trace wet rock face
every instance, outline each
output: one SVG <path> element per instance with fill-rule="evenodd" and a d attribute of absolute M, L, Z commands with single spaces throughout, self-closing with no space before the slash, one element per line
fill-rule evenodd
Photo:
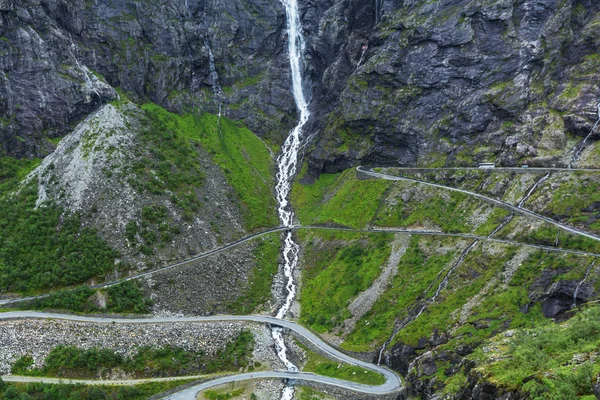
<path fill-rule="evenodd" d="M 566 134 L 584 136 L 595 122 L 600 76 L 590 56 L 600 51 L 598 15 L 600 3 L 590 0 L 498 0 L 380 1 L 329 0 L 299 2 L 306 41 L 306 74 L 313 115 L 306 132 L 316 138 L 308 158 L 311 175 L 342 170 L 357 164 L 411 165 L 441 158 L 449 163 L 469 162 L 495 160 L 502 164 L 560 165 L 568 163 L 560 154 L 568 151 Z M 213 0 L 135 1 L 0 0 L 0 153 L 24 157 L 45 155 L 54 148 L 45 138 L 63 136 L 86 115 L 117 96 L 109 86 L 120 88 L 136 101 L 153 101 L 174 111 L 217 111 L 209 62 L 209 47 L 212 51 L 223 92 L 221 99 L 226 115 L 241 120 L 256 133 L 279 141 L 296 121 L 296 110 L 290 90 L 284 11 L 280 2 L 264 0 L 218 2 Z"/>
<path fill-rule="evenodd" d="M 577 305 L 587 302 L 595 295 L 594 285 L 588 282 L 570 281 L 558 281 L 554 282 L 554 278 L 564 271 L 558 270 L 547 269 L 535 280 L 530 288 L 529 297 L 532 302 L 540 302 L 542 307 L 542 311 L 547 318 L 555 318 L 559 317 L 564 313 L 572 309 L 574 304 Z"/>
<path fill-rule="evenodd" d="M 586 64 L 585 57 L 598 52 L 598 40 L 593 38 L 600 4 L 585 0 L 562 2 L 557 0 L 495 1 L 454 0 L 426 2 L 414 1 L 384 2 L 383 16 L 378 24 L 374 24 L 372 4 L 349 1 L 336 3 L 323 17 L 313 49 L 316 67 L 314 74 L 320 85 L 313 105 L 320 118 L 315 119 L 312 129 L 320 133 L 309 161 L 313 174 L 337 171 L 359 163 L 406 165 L 431 162 L 434 155 L 448 162 L 461 162 L 461 150 L 481 146 L 474 160 L 496 159 L 501 163 L 512 165 L 524 159 L 539 165 L 566 164 L 557 154 L 557 150 L 566 151 L 565 131 L 582 136 L 595 121 L 596 104 L 600 86 L 589 74 L 579 82 L 578 92 L 566 94 L 565 87 L 580 76 L 578 71 Z"/>
<path fill-rule="evenodd" d="M 216 2 L 212 1 L 180 0 L 171 2 L 145 1 L 26 0 L 15 3 L 11 0 L 0 0 L 0 120 L 0 153 L 21 157 L 42 156 L 52 150 L 52 146 L 44 139 L 64 135 L 81 119 L 100 106 L 116 98 L 114 87 L 118 87 L 136 102 L 152 101 L 176 111 L 190 108 L 216 112 L 216 101 L 212 97 L 208 46 L 212 47 L 222 87 L 233 85 L 222 102 L 241 103 L 243 99 L 252 101 L 230 108 L 231 117 L 242 119 L 259 134 L 284 134 L 295 118 L 293 100 L 289 91 L 288 66 L 284 48 L 283 25 L 283 9 L 279 3 L 264 0 Z"/>

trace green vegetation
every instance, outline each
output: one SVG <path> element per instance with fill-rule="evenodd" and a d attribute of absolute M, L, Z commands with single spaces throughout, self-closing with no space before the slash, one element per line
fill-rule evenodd
<path fill-rule="evenodd" d="M 489 380 L 504 388 L 513 390 L 518 389 L 532 399 L 572 399 L 592 394 L 592 379 L 600 370 L 600 366 L 589 358 L 594 354 L 600 345 L 600 308 L 593 307 L 577 315 L 567 322 L 560 325 L 551 324 L 526 330 L 519 330 L 506 342 L 500 337 L 491 342 L 495 351 L 486 354 L 479 350 L 471 357 L 483 364 L 477 368 L 486 375 Z M 574 358 L 579 358 L 580 362 L 573 362 Z"/>
<path fill-rule="evenodd" d="M 212 390 L 208 390 L 203 393 L 203 395 L 206 399 L 213 400 L 228 400 L 235 397 L 239 396 L 246 390 L 243 388 L 237 390 L 229 391 L 222 393 L 218 391 Z"/>
<path fill-rule="evenodd" d="M 546 181 L 543 186 L 538 189 L 538 193 L 544 192 L 551 193 L 551 200 L 544 203 L 544 208 L 543 212 L 552 216 L 560 216 L 562 221 L 567 218 L 569 224 L 581 226 L 593 231 L 600 232 L 600 224 L 589 222 L 594 222 L 597 211 L 594 211 L 594 205 L 600 202 L 600 180 L 596 174 L 587 174 L 575 176 L 570 175 L 553 177 Z M 535 195 L 528 203 L 528 205 L 535 200 Z"/>
<path fill-rule="evenodd" d="M 476 235 L 482 235 L 486 236 L 491 234 L 496 228 L 500 226 L 503 222 L 511 213 L 507 210 L 502 208 L 495 207 L 492 211 L 486 221 L 476 229 L 473 233 Z"/>
<path fill-rule="evenodd" d="M 87 286 L 83 286 L 70 290 L 63 290 L 54 292 L 45 297 L 18 304 L 17 308 L 25 309 L 48 310 L 66 310 L 85 313 L 102 312 L 130 313 L 143 314 L 148 313 L 152 304 L 151 300 L 145 297 L 138 282 L 130 281 L 126 281 L 103 290 L 92 289 Z M 96 299 L 96 296 L 105 298 L 106 303 L 106 307 L 101 307 Z"/>
<path fill-rule="evenodd" d="M 313 352 L 304 346 L 300 345 L 304 350 L 308 358 L 303 370 L 305 372 L 313 372 L 319 375 L 370 385 L 380 385 L 385 383 L 385 378 L 381 375 L 373 371 L 342 363 L 334 362 Z"/>
<path fill-rule="evenodd" d="M 198 156 L 192 146 L 199 145 L 209 152 L 214 160 L 222 169 L 228 182 L 235 191 L 240 201 L 247 230 L 255 230 L 262 227 L 272 227 L 278 224 L 275 209 L 275 200 L 271 192 L 274 186 L 273 171 L 273 161 L 266 146 L 250 131 L 230 119 L 209 114 L 204 114 L 200 117 L 188 114 L 182 116 L 171 113 L 154 104 L 147 104 L 142 107 L 151 122 L 146 136 L 152 148 L 161 148 L 153 151 L 154 165 L 145 163 L 141 160 L 138 167 L 141 171 L 158 170 L 158 179 L 168 182 L 167 187 L 157 187 L 157 191 L 162 193 L 167 189 L 177 193 L 178 198 L 191 201 L 193 190 L 202 182 L 202 175 L 198 162 Z M 156 178 L 148 176 L 145 184 L 151 192 L 159 182 Z M 171 143 L 171 147 L 165 146 L 164 141 Z M 177 165 L 178 176 L 173 165 Z"/>
<path fill-rule="evenodd" d="M 44 365 L 40 368 L 31 368 L 34 360 L 29 356 L 25 356 L 19 359 L 12 367 L 12 374 L 40 376 L 53 376 L 71 378 L 92 378 L 109 375 L 113 372 L 120 370 L 132 373 L 139 377 L 166 376 L 173 376 L 197 373 L 211 373 L 227 371 L 237 371 L 241 368 L 252 367 L 251 359 L 254 346 L 254 337 L 250 331 L 242 331 L 235 340 L 231 341 L 213 357 L 206 356 L 203 351 L 188 351 L 180 348 L 169 346 L 160 348 L 148 347 L 141 347 L 132 357 L 127 358 L 110 349 L 100 349 L 94 348 L 85 350 L 72 346 L 58 346 L 51 351 L 44 361 Z"/>
<path fill-rule="evenodd" d="M 369 224 L 375 215 L 386 189 L 390 186 L 391 182 L 371 179 L 367 180 L 360 180 L 356 179 L 357 170 L 351 169 L 339 174 L 323 174 L 311 185 L 294 184 L 292 194 L 292 200 L 301 223 L 305 225 L 327 223 L 334 223 L 355 228 L 363 228 Z"/>
<path fill-rule="evenodd" d="M 397 199 L 398 204 L 390 204 L 390 202 L 385 202 L 382 206 L 375 220 L 375 224 L 381 226 L 404 227 L 409 227 L 413 225 L 421 225 L 425 223 L 430 222 L 438 226 L 445 232 L 451 232 L 470 233 L 473 228 L 467 220 L 467 213 L 464 211 L 475 205 L 479 205 L 480 202 L 471 198 L 466 194 L 455 192 L 443 192 L 438 189 L 429 190 L 431 189 L 421 187 L 419 191 L 422 193 L 427 193 L 427 198 L 420 201 L 412 201 L 405 202 L 400 198 Z M 414 187 L 420 184 L 409 184 Z M 403 181 L 401 185 L 407 185 Z"/>
<path fill-rule="evenodd" d="M 266 303 L 271 297 L 271 287 L 274 275 L 278 272 L 278 261 L 281 245 L 278 232 L 267 236 L 263 238 L 255 251 L 255 264 L 249 280 L 249 286 L 242 292 L 241 296 L 232 303 L 228 307 L 233 313 L 242 315 L 251 314 L 260 306 Z"/>
<path fill-rule="evenodd" d="M 13 196 L 0 197 L 0 289 L 23 293 L 31 293 L 35 291 L 80 284 L 94 277 L 100 277 L 106 273 L 114 270 L 117 253 L 98 237 L 95 230 L 88 228 L 82 228 L 79 214 L 63 215 L 63 210 L 55 205 L 49 204 L 36 209 L 37 188 L 29 185 Z"/>
<path fill-rule="evenodd" d="M 408 248 L 398 264 L 398 272 L 385 292 L 374 305 L 359 321 L 354 331 L 349 334 L 341 347 L 354 351 L 367 351 L 372 350 L 379 346 L 391 335 L 395 319 L 399 316 L 405 316 L 412 305 L 439 279 L 438 275 L 453 258 L 456 240 L 448 238 L 439 239 L 427 237 L 412 236 Z"/>
<path fill-rule="evenodd" d="M 377 234 L 371 235 L 328 232 L 326 233 L 309 233 L 304 240 L 306 244 L 305 257 L 307 261 L 307 267 L 304 271 L 300 300 L 302 311 L 301 321 L 319 332 L 325 332 L 342 323 L 346 318 L 350 317 L 347 307 L 351 299 L 368 288 L 380 273 L 382 267 L 386 263 L 390 253 L 389 243 L 392 235 Z"/>
<path fill-rule="evenodd" d="M 319 392 L 309 387 L 299 387 L 296 392 L 299 397 L 299 400 L 321 400 L 325 398 L 329 399 L 330 397 L 326 396 Z"/>
<path fill-rule="evenodd" d="M 146 383 L 133 386 L 86 386 L 78 384 L 74 385 L 68 384 L 53 384 L 31 383 L 24 384 L 16 383 L 4 383 L 0 378 L 0 400 L 33 400 L 37 399 L 52 400 L 103 400 L 107 399 L 122 400 L 145 400 L 155 395 L 180 386 L 190 381 L 186 380 Z"/>
<path fill-rule="evenodd" d="M 18 159 L 8 156 L 0 157 L 0 197 L 15 189 L 20 182 L 34 169 L 40 164 L 41 160 L 39 159 Z"/>

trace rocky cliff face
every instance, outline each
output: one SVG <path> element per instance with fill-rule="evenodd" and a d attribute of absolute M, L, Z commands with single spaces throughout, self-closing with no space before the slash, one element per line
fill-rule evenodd
<path fill-rule="evenodd" d="M 223 2 L 194 0 L 170 2 L 30 0 L 20 2 L 4 1 L 0 6 L 0 27 L 1 77 L 0 126 L 2 153 L 22 157 L 43 156 L 53 148 L 45 139 L 64 135 L 80 120 L 100 105 L 117 97 L 113 86 L 127 92 L 136 102 L 153 101 L 174 110 L 217 111 L 217 101 L 214 97 L 209 52 L 214 52 L 215 65 L 223 90 L 222 101 L 230 104 L 225 113 L 242 120 L 260 134 L 282 135 L 294 121 L 294 104 L 288 89 L 289 83 L 283 33 L 283 10 L 278 3 L 264 1 L 242 2 Z"/>
<path fill-rule="evenodd" d="M 462 165 L 489 160 L 511 166 L 520 162 L 541 165 L 569 165 L 577 151 L 577 144 L 586 136 L 597 118 L 598 87 L 599 5 L 591 0 L 504 0 L 384 1 L 332 0 L 323 2 L 300 2 L 306 39 L 306 66 L 311 86 L 313 117 L 308 132 L 316 137 L 308 159 L 312 175 L 340 170 L 359 163 L 402 165 L 441 163 Z M 3 1 L 0 11 L 2 100 L 0 108 L 3 153 L 23 157 L 46 155 L 53 147 L 46 139 L 66 134 L 72 126 L 96 108 L 117 96 L 112 87 L 126 91 L 137 103 L 149 100 L 173 110 L 217 111 L 222 102 L 226 115 L 242 120 L 258 134 L 279 141 L 294 121 L 295 107 L 290 94 L 283 11 L 279 3 L 260 0 L 223 2 L 195 0 L 168 2 L 29 0 L 19 3 Z M 214 54 L 214 65 L 222 90 L 216 90 L 211 72 L 210 53 Z"/>
<path fill-rule="evenodd" d="M 308 160 L 313 173 L 338 171 L 357 163 L 409 165 L 438 163 L 471 165 L 475 162 L 495 161 L 504 165 L 514 165 L 519 162 L 541 165 L 569 165 L 576 147 L 597 120 L 598 87 L 598 3 L 589 1 L 533 0 L 523 1 L 502 0 L 496 1 L 448 0 L 383 2 L 383 16 L 374 18 L 374 2 L 338 2 L 322 19 L 311 48 L 317 60 L 313 78 L 322 86 L 316 93 L 319 113 L 314 128 L 319 133 L 316 145 Z"/>

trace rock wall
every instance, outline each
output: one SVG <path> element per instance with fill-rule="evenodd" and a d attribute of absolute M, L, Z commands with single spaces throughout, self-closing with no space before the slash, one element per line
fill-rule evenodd
<path fill-rule="evenodd" d="M 356 164 L 405 165 L 439 163 L 471 165 L 476 162 L 495 161 L 506 166 L 522 162 L 537 165 L 568 165 L 574 149 L 574 143 L 582 140 L 597 119 L 596 105 L 600 94 L 597 68 L 599 4 L 588 0 L 528 0 L 524 1 L 502 0 L 487 1 L 469 0 L 407 1 L 384 2 L 383 15 L 375 25 L 373 14 L 374 2 L 338 1 L 322 19 L 312 49 L 317 67 L 313 74 L 320 88 L 315 94 L 318 113 L 312 129 L 319 134 L 308 160 L 312 174 L 339 171 Z"/>

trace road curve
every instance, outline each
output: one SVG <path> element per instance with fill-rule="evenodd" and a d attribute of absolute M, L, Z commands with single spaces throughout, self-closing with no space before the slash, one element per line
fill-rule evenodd
<path fill-rule="evenodd" d="M 140 324 L 186 323 L 193 322 L 225 322 L 238 321 L 264 323 L 285 328 L 290 330 L 321 350 L 331 358 L 356 366 L 370 370 L 383 375 L 386 383 L 378 386 L 373 386 L 344 381 L 336 379 L 304 372 L 293 373 L 281 371 L 269 371 L 227 376 L 203 383 L 170 396 L 169 399 L 193 399 L 198 391 L 230 382 L 241 381 L 258 378 L 285 378 L 317 382 L 348 389 L 369 394 L 388 394 L 399 390 L 402 386 L 400 378 L 396 373 L 384 367 L 379 366 L 353 358 L 332 347 L 306 328 L 294 322 L 267 316 L 250 315 L 246 316 L 229 316 L 183 317 L 121 318 L 109 318 L 28 311 L 17 311 L 13 312 L 0 313 L 0 320 L 19 319 L 57 319 L 70 321 L 95 323 Z"/>
<path fill-rule="evenodd" d="M 358 166 L 357 170 L 370 176 L 381 179 L 393 181 L 408 181 L 422 184 L 447 190 L 454 191 L 466 194 L 494 204 L 501 207 L 508 209 L 516 213 L 538 219 L 551 224 L 561 229 L 574 234 L 584 236 L 594 240 L 600 241 L 600 236 L 595 235 L 567 225 L 562 224 L 550 218 L 541 215 L 523 208 L 520 208 L 509 203 L 499 200 L 477 193 L 465 190 L 443 185 L 416 179 L 374 172 L 370 167 Z"/>

